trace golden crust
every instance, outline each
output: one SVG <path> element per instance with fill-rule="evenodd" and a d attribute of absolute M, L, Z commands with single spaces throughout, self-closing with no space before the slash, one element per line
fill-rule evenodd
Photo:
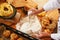
<path fill-rule="evenodd" d="M 57 21 L 52 19 L 52 18 L 45 17 L 43 18 L 41 23 L 43 28 L 52 29 L 54 29 L 56 26 Z"/>
<path fill-rule="evenodd" d="M 56 27 L 57 21 L 51 18 L 47 17 L 43 17 L 41 22 L 42 30 L 43 32 L 52 33 Z"/>
<path fill-rule="evenodd" d="M 14 39 L 14 40 L 18 39 L 18 35 L 14 33 L 12 33 L 10 37 L 11 37 L 11 40 Z"/>
<path fill-rule="evenodd" d="M 11 33 L 9 30 L 5 30 L 3 33 L 4 37 L 9 37 Z"/>
<path fill-rule="evenodd" d="M 0 6 L 0 16 L 11 16 L 9 15 L 13 14 L 13 9 L 11 5 L 7 3 L 2 3 Z"/>
<path fill-rule="evenodd" d="M 19 38 L 16 40 L 23 40 L 23 38 Z"/>

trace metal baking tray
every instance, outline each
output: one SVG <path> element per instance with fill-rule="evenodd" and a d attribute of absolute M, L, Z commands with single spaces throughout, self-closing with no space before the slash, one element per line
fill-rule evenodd
<path fill-rule="evenodd" d="M 37 39 L 32 37 L 27 34 L 17 30 L 8 26 L 8 25 L 1 23 L 0 22 L 0 27 L 3 27 L 7 30 L 9 30 L 17 34 L 18 35 L 24 37 L 22 38 L 26 38 L 23 40 L 27 40 L 25 39 L 30 40 L 39 40 Z M 2 32 L 0 28 L 0 39 L 1 37 L 1 32 Z"/>

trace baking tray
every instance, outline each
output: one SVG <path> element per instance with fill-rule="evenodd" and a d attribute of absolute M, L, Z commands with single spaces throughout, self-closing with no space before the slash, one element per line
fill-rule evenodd
<path fill-rule="evenodd" d="M 11 26 L 5 25 L 7 24 L 0 23 L 0 28 L 2 26 L 6 28 L 8 30 L 12 31 L 18 35 L 19 35 L 29 40 L 39 40 L 37 39 L 32 37 L 27 34 L 22 32 L 10 27 Z"/>

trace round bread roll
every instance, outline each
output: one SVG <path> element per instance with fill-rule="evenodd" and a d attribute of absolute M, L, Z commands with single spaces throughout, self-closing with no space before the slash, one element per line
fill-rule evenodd
<path fill-rule="evenodd" d="M 3 33 L 4 38 L 5 37 L 9 37 L 11 33 L 9 30 L 5 30 Z"/>
<path fill-rule="evenodd" d="M 10 38 L 15 40 L 18 39 L 18 35 L 14 33 L 12 33 L 10 37 Z"/>
<path fill-rule="evenodd" d="M 13 8 L 10 4 L 6 3 L 2 3 L 0 6 L 0 16 L 11 16 L 9 15 L 13 14 Z"/>

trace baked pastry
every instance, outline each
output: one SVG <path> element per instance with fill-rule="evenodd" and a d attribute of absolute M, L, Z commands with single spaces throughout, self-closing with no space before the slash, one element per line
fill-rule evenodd
<path fill-rule="evenodd" d="M 41 23 L 43 28 L 52 29 L 54 29 L 56 26 L 57 21 L 51 18 L 47 17 L 43 17 Z"/>
<path fill-rule="evenodd" d="M 19 38 L 16 40 L 23 40 L 23 38 Z"/>
<path fill-rule="evenodd" d="M 3 33 L 4 38 L 5 37 L 9 37 L 11 33 L 9 30 L 5 30 Z"/>
<path fill-rule="evenodd" d="M 46 16 L 44 16 L 43 18 L 42 16 L 40 23 L 41 21 L 42 31 L 43 32 L 51 33 L 54 32 L 55 27 L 56 29 L 57 20 L 55 20 Z"/>
<path fill-rule="evenodd" d="M 14 40 L 18 39 L 18 35 L 14 33 L 12 33 L 10 37 L 11 39 L 10 40 L 14 39 L 12 40 Z"/>
<path fill-rule="evenodd" d="M 11 16 L 9 15 L 13 14 L 13 8 L 10 4 L 6 3 L 2 3 L 0 6 L 0 16 Z"/>

